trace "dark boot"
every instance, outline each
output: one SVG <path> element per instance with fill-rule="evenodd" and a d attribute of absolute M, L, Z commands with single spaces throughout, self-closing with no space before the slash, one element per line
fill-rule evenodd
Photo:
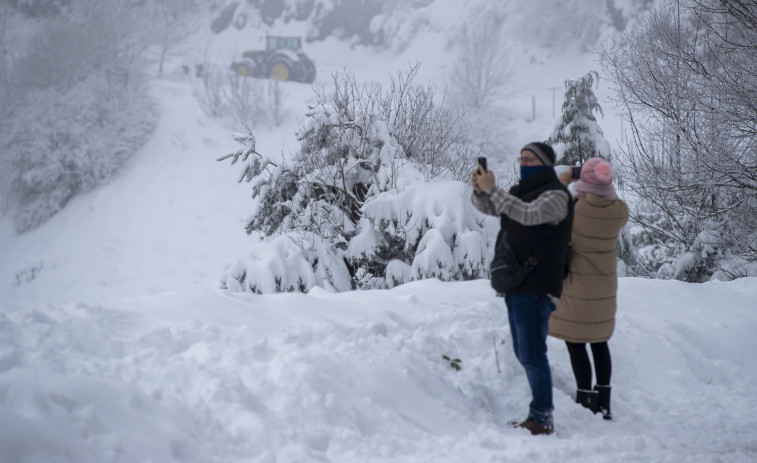
<path fill-rule="evenodd" d="M 596 413 L 597 402 L 599 393 L 595 390 L 589 390 L 577 389 L 576 396 L 576 403 L 580 404 L 584 407 Z"/>
<path fill-rule="evenodd" d="M 603 419 L 608 420 L 612 420 L 610 407 L 611 397 L 611 386 L 594 385 L 594 390 L 598 392 L 597 397 L 595 413 L 602 413 Z"/>

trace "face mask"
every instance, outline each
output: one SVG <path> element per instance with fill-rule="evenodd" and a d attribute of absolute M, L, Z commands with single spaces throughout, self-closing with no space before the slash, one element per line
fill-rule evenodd
<path fill-rule="evenodd" d="M 520 166 L 520 176 L 521 180 L 524 180 L 552 168 L 551 166 Z"/>

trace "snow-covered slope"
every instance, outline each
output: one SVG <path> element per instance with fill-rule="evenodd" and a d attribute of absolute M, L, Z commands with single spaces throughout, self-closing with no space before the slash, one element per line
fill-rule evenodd
<path fill-rule="evenodd" d="M 757 459 L 757 438 L 752 428 L 757 407 L 757 369 L 749 354 L 755 350 L 757 279 L 698 284 L 621 278 L 617 332 L 610 345 L 614 356 L 614 421 L 607 422 L 572 403 L 573 377 L 563 343 L 549 340 L 555 387 L 557 435 L 540 439 L 507 427 L 507 421 L 525 417 L 529 395 L 524 373 L 512 354 L 503 302 L 493 296 L 486 280 L 461 283 L 422 281 L 391 290 L 334 294 L 315 289 L 308 294 L 230 295 L 209 289 L 224 268 L 252 243 L 241 227 L 249 207 L 249 187 L 237 184 L 238 170 L 214 159 L 234 147 L 229 127 L 203 116 L 191 95 L 190 78 L 175 76 L 152 84 L 162 112 L 158 128 L 151 140 L 108 185 L 74 199 L 62 212 L 37 230 L 16 236 L 5 218 L 0 227 L 0 462 L 287 462 L 634 461 L 749 462 Z M 450 62 L 440 39 L 429 32 L 399 56 L 352 48 L 332 40 L 308 46 L 320 69 L 316 87 L 328 88 L 330 72 L 351 68 L 358 78 L 382 80 L 419 59 L 423 78 L 441 85 Z M 596 67 L 591 57 L 571 55 L 524 63 L 512 119 L 502 119 L 502 129 L 513 133 L 512 148 L 547 135 L 553 126 L 551 89 Z M 293 132 L 313 90 L 305 84 L 285 85 L 291 119 L 281 127 L 255 129 L 260 152 L 289 154 L 296 146 Z M 611 141 L 617 121 L 607 106 L 604 126 Z M 462 370 L 456 372 L 442 355 L 461 359 Z M 536 97 L 536 119 L 531 121 L 531 94 Z"/>

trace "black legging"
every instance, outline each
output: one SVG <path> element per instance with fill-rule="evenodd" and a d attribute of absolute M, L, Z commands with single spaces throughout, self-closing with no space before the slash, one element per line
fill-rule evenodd
<path fill-rule="evenodd" d="M 588 390 L 592 390 L 592 367 L 587 352 L 585 343 L 574 343 L 566 341 L 569 354 L 578 389 Z M 598 343 L 590 343 L 596 376 L 596 385 L 602 385 L 609 386 L 611 377 L 612 365 L 608 342 L 600 342 Z"/>

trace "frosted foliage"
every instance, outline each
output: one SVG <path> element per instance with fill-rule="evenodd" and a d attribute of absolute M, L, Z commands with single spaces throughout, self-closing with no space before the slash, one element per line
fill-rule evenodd
<path fill-rule="evenodd" d="M 565 81 L 565 93 L 561 118 L 547 142 L 555 148 L 557 159 L 560 164 L 569 165 L 581 164 L 588 159 L 594 157 L 611 158 L 611 150 L 609 142 L 603 137 L 603 132 L 594 115 L 595 112 L 603 113 L 593 89 L 594 85 L 598 83 L 599 75 L 595 72 L 591 72 L 578 79 Z"/>
<path fill-rule="evenodd" d="M 219 288 L 234 292 L 250 292 L 260 294 L 282 292 L 305 292 L 316 286 L 335 291 L 344 291 L 352 289 L 351 277 L 344 261 L 339 254 L 331 251 L 320 238 L 310 233 L 294 233 L 265 238 L 251 247 L 246 253 L 239 257 L 219 279 Z"/>
<path fill-rule="evenodd" d="M 336 289 L 343 289 L 343 251 L 354 238 L 368 247 L 380 245 L 381 237 L 360 233 L 371 204 L 385 191 L 401 192 L 414 185 L 428 181 L 459 180 L 465 177 L 474 155 L 459 119 L 433 103 L 434 89 L 412 84 L 418 68 L 413 66 L 407 73 L 397 75 L 386 90 L 375 84 L 360 84 L 349 74 L 334 76 L 334 91 L 330 99 L 319 93 L 317 102 L 310 107 L 297 133 L 300 148 L 289 163 L 278 164 L 256 151 L 254 135 L 248 127 L 246 134 L 236 134 L 235 138 L 242 146 L 239 150 L 220 157 L 242 165 L 240 180 L 251 183 L 255 200 L 253 212 L 247 224 L 247 232 L 259 231 L 265 236 L 309 234 L 313 240 L 300 240 L 304 251 L 321 253 L 321 257 L 312 260 L 313 265 L 329 265 L 321 279 L 329 280 Z M 383 285 L 385 263 L 352 260 L 350 264 L 351 286 Z M 402 259 L 410 263 L 421 236 L 414 236 L 412 246 L 394 242 L 393 246 L 400 246 L 397 252 L 408 254 Z M 482 274 L 476 265 L 465 264 L 466 271 Z M 456 278 L 460 271 L 453 269 L 440 277 Z M 452 237 L 448 232 L 445 239 L 452 244 Z"/>
<path fill-rule="evenodd" d="M 253 246 L 232 265 L 229 270 L 221 276 L 221 287 L 234 292 L 243 292 L 262 293 L 302 291 L 315 285 L 316 277 L 310 262 L 306 259 L 302 249 L 287 236 L 280 236 L 268 242 L 262 242 Z"/>
<path fill-rule="evenodd" d="M 391 191 L 384 193 L 365 206 L 359 234 L 350 242 L 346 255 L 350 261 L 359 266 L 365 263 L 369 272 L 363 277 L 372 284 L 390 287 L 410 281 L 433 277 L 445 280 L 463 280 L 488 277 L 488 264 L 492 252 L 491 247 L 498 227 L 497 220 L 478 214 L 470 204 L 470 187 L 462 182 L 420 183 L 402 192 Z"/>
<path fill-rule="evenodd" d="M 570 45 L 584 49 L 590 49 L 600 39 L 602 30 L 606 28 L 610 21 L 607 0 L 565 0 L 558 2 L 548 2 L 540 1 L 518 2 L 518 8 L 511 10 L 522 23 L 533 25 L 529 29 L 528 39 L 548 48 L 560 51 Z"/>
<path fill-rule="evenodd" d="M 120 94 L 111 92 L 105 81 L 91 76 L 64 93 L 54 89 L 34 92 L 28 95 L 23 105 L 0 131 L 2 135 L 3 149 L 8 155 L 3 161 L 2 169 L 6 172 L 2 181 L 3 195 L 7 199 L 16 230 L 22 232 L 34 228 L 54 215 L 76 194 L 88 191 L 105 182 L 144 142 L 153 129 L 155 123 L 153 110 L 144 93 L 126 89 Z"/>
<path fill-rule="evenodd" d="M 731 263 L 757 261 L 757 179 L 755 175 L 757 163 L 754 98 L 757 82 L 754 78 L 757 67 L 755 26 L 757 13 L 753 8 L 735 9 L 721 2 L 665 2 L 645 17 L 638 27 L 626 33 L 602 52 L 602 65 L 617 87 L 617 101 L 623 108 L 633 136 L 618 159 L 619 173 L 623 186 L 639 198 L 631 212 L 631 219 L 643 226 L 647 234 L 639 234 L 640 263 L 647 274 L 693 282 L 707 281 L 712 275 L 747 276 L 749 269 Z"/>
<path fill-rule="evenodd" d="M 0 160 L 0 194 L 7 200 L 5 204 L 18 232 L 28 231 L 46 221 L 78 194 L 86 192 L 108 181 L 113 173 L 142 146 L 155 126 L 155 115 L 144 85 L 145 53 L 151 42 L 150 25 L 145 23 L 141 5 L 126 5 L 115 0 L 77 0 L 69 5 L 43 27 L 31 28 L 25 44 L 13 41 L 12 63 L 9 72 L 14 94 L 12 111 L 4 117 L 0 129 L 0 151 L 8 154 Z M 18 31 L 12 38 L 20 40 Z"/>

